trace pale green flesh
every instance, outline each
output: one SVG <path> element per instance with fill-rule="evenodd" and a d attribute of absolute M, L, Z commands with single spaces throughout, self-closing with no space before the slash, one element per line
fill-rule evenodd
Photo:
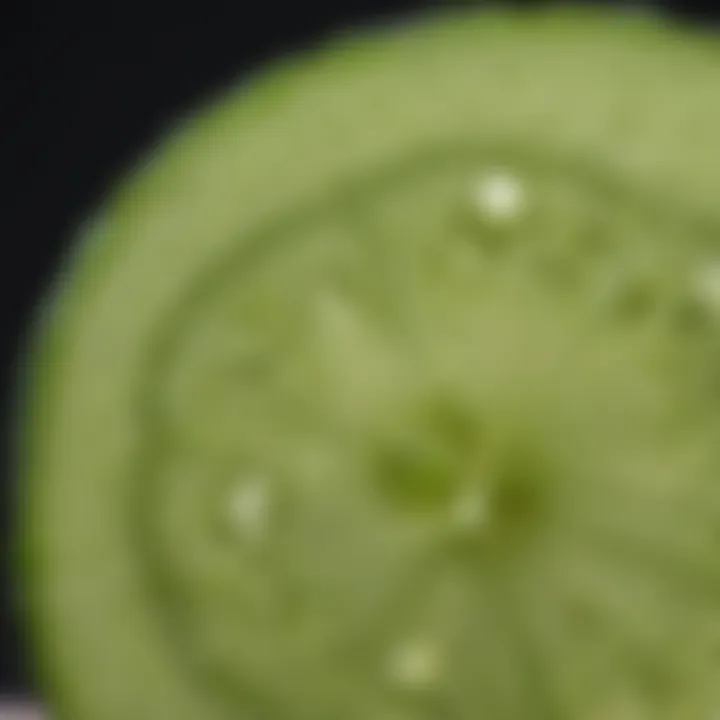
<path fill-rule="evenodd" d="M 720 310 L 703 280 L 720 262 L 720 235 L 711 202 L 720 182 L 711 147 L 700 148 L 704 124 L 720 118 L 720 57 L 698 42 L 694 52 L 657 28 L 604 19 L 507 20 L 487 14 L 328 55 L 329 72 L 299 71 L 278 95 L 225 107 L 171 146 L 94 227 L 106 247 L 122 245 L 103 264 L 88 251 L 54 319 L 52 393 L 39 382 L 30 526 L 35 612 L 62 720 L 330 719 L 702 720 L 720 708 L 720 485 Z M 516 218 L 494 222 L 476 202 L 477 182 L 502 171 L 518 181 L 525 195 Z M 552 93 L 533 92 L 540 66 Z M 407 671 L 404 656 L 426 661 Z M 565 61 L 582 49 L 584 64 Z"/>

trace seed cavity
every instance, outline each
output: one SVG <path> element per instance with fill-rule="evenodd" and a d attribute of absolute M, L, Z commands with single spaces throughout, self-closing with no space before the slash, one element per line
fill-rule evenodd
<path fill-rule="evenodd" d="M 525 193 L 522 185 L 517 178 L 504 171 L 499 171 L 481 178 L 476 186 L 474 196 L 476 206 L 483 216 L 499 221 L 508 221 L 518 216 L 524 208 L 525 202 Z"/>

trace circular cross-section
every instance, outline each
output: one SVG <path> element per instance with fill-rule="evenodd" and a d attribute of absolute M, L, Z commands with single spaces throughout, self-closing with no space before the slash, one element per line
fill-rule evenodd
<path fill-rule="evenodd" d="M 629 14 L 559 10 L 522 15 L 500 11 L 452 15 L 358 41 L 346 40 L 305 61 L 294 61 L 197 118 L 108 202 L 54 296 L 34 358 L 25 466 L 24 567 L 44 686 L 58 720 L 706 720 L 720 710 L 720 486 L 720 148 L 720 57 L 714 42 Z"/>
<path fill-rule="evenodd" d="M 547 704 L 554 714 L 612 698 L 623 681 L 656 712 L 707 658 L 703 639 L 713 625 L 720 596 L 720 521 L 714 513 L 700 518 L 696 508 L 720 469 L 717 381 L 718 351 L 712 297 L 697 281 L 712 263 L 706 226 L 685 211 L 640 195 L 581 164 L 517 149 L 471 144 L 430 151 L 338 189 L 327 201 L 292 212 L 223 258 L 188 293 L 159 338 L 143 392 L 147 464 L 138 477 L 139 545 L 158 612 L 184 660 L 202 684 L 258 718 L 361 717 L 389 712 L 422 717 L 468 718 L 519 711 L 534 695 L 528 683 L 557 665 L 570 675 L 549 678 Z"/>

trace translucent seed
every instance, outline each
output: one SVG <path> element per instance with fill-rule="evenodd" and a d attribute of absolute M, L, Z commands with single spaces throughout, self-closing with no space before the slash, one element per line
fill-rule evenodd
<path fill-rule="evenodd" d="M 416 640 L 403 645 L 396 649 L 391 658 L 389 666 L 389 674 L 394 681 L 406 687 L 413 689 L 422 689 L 432 687 L 438 682 L 440 673 L 440 663 L 437 650 L 432 644 L 421 640 Z"/>
<path fill-rule="evenodd" d="M 451 521 L 454 527 L 463 531 L 472 531 L 481 529 L 488 521 L 488 512 L 489 510 L 485 494 L 480 491 L 461 493 L 452 505 L 450 511 Z"/>
<path fill-rule="evenodd" d="M 475 203 L 478 210 L 485 216 L 497 220 L 505 221 L 516 217 L 523 209 L 525 202 L 524 190 L 520 181 L 508 173 L 498 172 L 482 178 L 478 183 L 475 189 Z"/>
<path fill-rule="evenodd" d="M 694 277 L 693 286 L 694 295 L 703 305 L 707 309 L 720 316 L 720 264 L 713 264 L 704 267 L 699 270 Z"/>
<path fill-rule="evenodd" d="M 360 353 L 367 343 L 371 341 L 371 330 L 363 317 L 357 310 L 355 306 L 340 294 L 330 291 L 324 291 L 318 296 L 317 307 L 317 319 L 321 337 L 328 343 L 330 348 L 337 356 L 336 360 L 342 364 L 350 363 L 353 356 Z"/>
<path fill-rule="evenodd" d="M 607 705 L 603 705 L 599 710 L 591 714 L 590 720 L 648 720 L 651 716 L 644 704 L 636 697 L 629 692 L 612 699 Z"/>
<path fill-rule="evenodd" d="M 359 325 L 359 319 L 356 314 L 346 300 L 338 293 L 331 290 L 325 290 L 318 296 L 318 309 L 321 321 L 328 330 L 343 333 L 348 331 L 348 329 L 353 329 Z"/>
<path fill-rule="evenodd" d="M 266 533 L 269 520 L 270 508 L 270 491 L 267 480 L 260 476 L 254 476 L 242 480 L 233 491 L 230 501 L 230 511 L 233 524 L 245 537 L 257 540 L 262 538 Z"/>

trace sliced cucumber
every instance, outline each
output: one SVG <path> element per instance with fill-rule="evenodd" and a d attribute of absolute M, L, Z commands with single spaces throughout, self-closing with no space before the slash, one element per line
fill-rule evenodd
<path fill-rule="evenodd" d="M 720 53 L 717 42 L 644 15 L 555 8 L 530 14 L 492 11 L 439 14 L 406 28 L 346 39 L 278 67 L 197 115 L 131 176 L 93 219 L 38 320 L 27 399 L 23 521 L 23 572 L 44 686 L 56 720 L 644 720 L 705 720 L 720 711 L 720 169 Z"/>

